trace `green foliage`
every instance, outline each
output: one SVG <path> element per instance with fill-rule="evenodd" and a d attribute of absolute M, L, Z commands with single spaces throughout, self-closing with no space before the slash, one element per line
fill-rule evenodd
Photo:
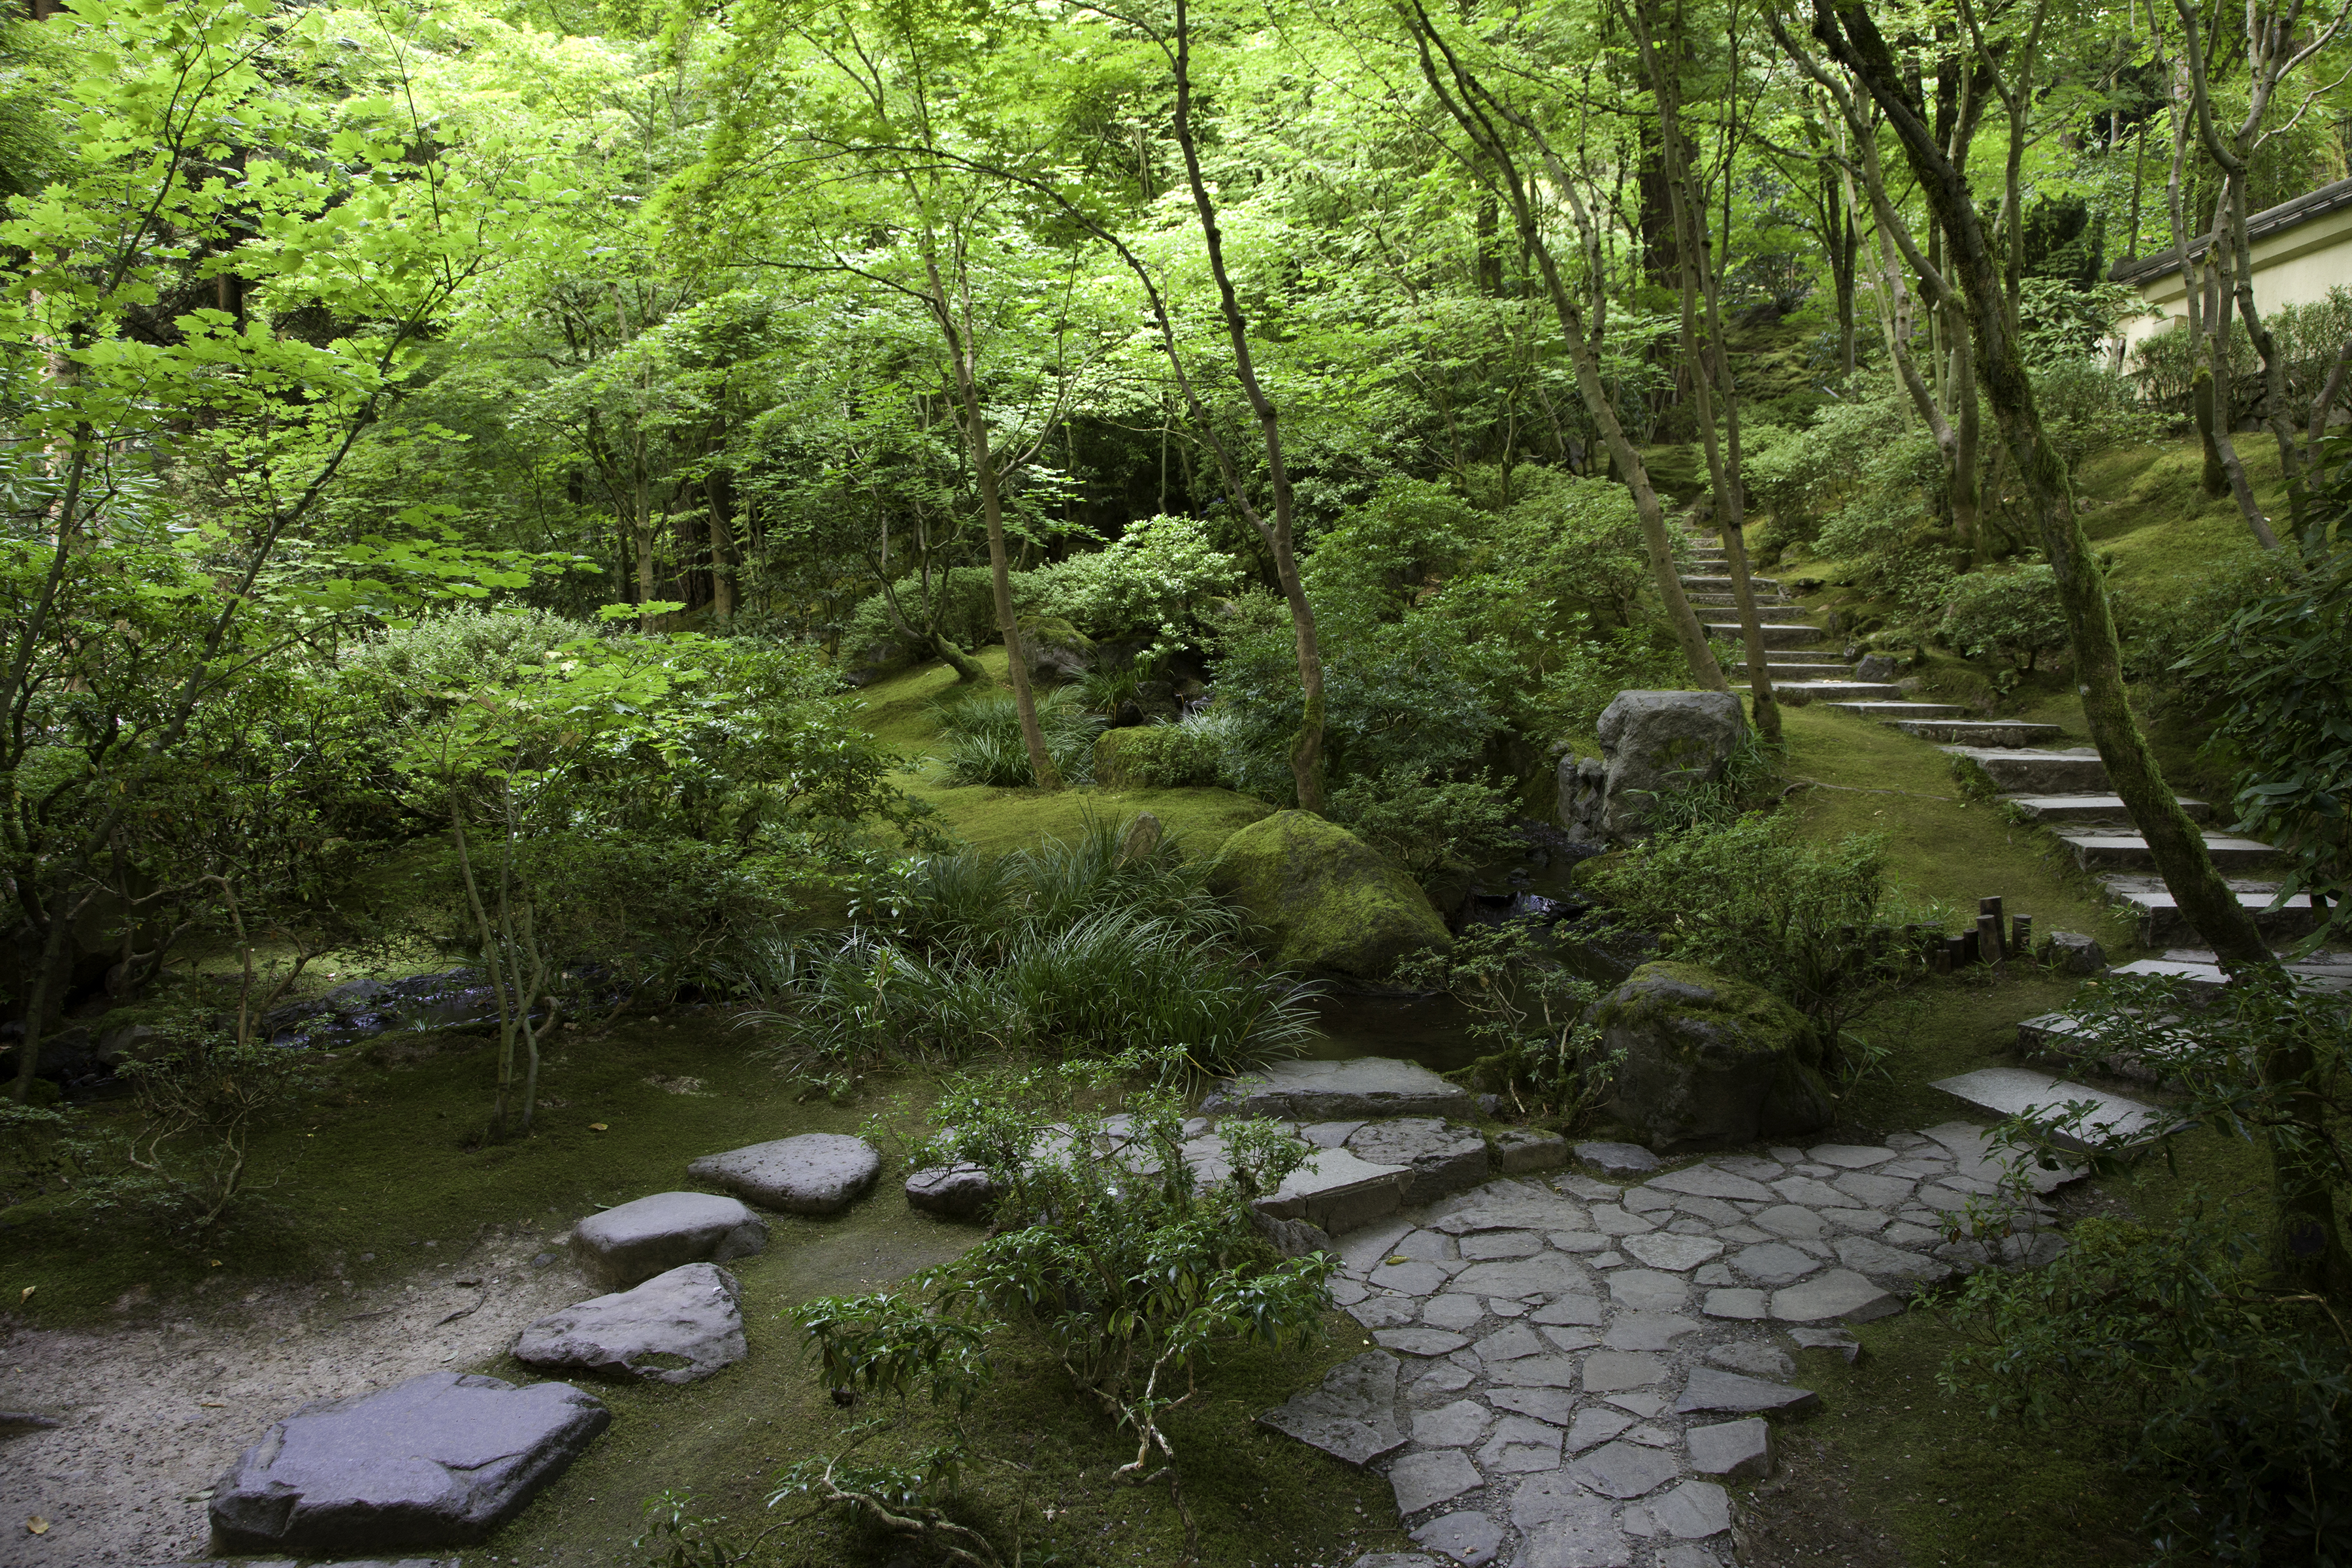
<path fill-rule="evenodd" d="M 595 637 L 599 629 L 593 624 L 528 607 L 460 605 L 419 617 L 342 650 L 337 661 L 341 681 L 396 723 L 446 707 L 458 693 L 511 685 L 566 646 Z"/>
<path fill-rule="evenodd" d="M 2352 336 L 2352 289 L 2338 286 L 2323 300 L 2303 305 L 2284 305 L 2263 313 L 2286 366 L 2288 418 L 2297 428 L 2308 426 L 2312 405 L 2342 344 Z M 2188 419 L 2196 367 L 2186 331 L 2158 331 L 2136 344 L 2132 372 L 2148 403 L 2177 419 Z M 2230 312 L 2224 357 L 2231 407 L 2242 411 L 2256 404 L 2262 383 L 2261 363 L 2241 319 Z"/>
<path fill-rule="evenodd" d="M 952 783 L 1016 787 L 1035 783 L 1021 727 L 1016 698 L 1011 691 L 953 692 L 935 706 L 940 735 L 949 747 L 941 768 Z M 1102 731 L 1102 721 L 1086 708 L 1081 692 L 1070 688 L 1034 689 L 1034 703 L 1049 754 L 1066 783 L 1087 783 L 1094 779 L 1096 736 Z"/>
<path fill-rule="evenodd" d="M 1506 1096 L 1520 1115 L 1544 1118 L 1571 1131 L 1609 1097 L 1616 1061 L 1601 1050 L 1601 1034 L 1591 1015 L 1601 994 L 1597 986 L 1569 973 L 1549 954 L 1541 928 L 1519 921 L 1465 927 L 1448 954 L 1423 954 L 1399 966 L 1400 984 L 1444 991 L 1475 1017 L 1467 1033 L 1488 1051 L 1469 1073 L 1475 1089 Z"/>
<path fill-rule="evenodd" d="M 2304 890 L 2327 898 L 2333 906 L 2328 919 L 2308 941 L 2314 944 L 2352 930 L 2345 896 L 2352 887 L 2352 549 L 2339 547 L 2333 555 L 2309 563 L 2302 582 L 2243 605 L 2181 662 L 2184 677 L 2222 706 L 2212 737 L 2237 745 L 2250 762 L 2234 781 L 2237 829 L 2282 847 L 2290 858 L 2282 897 Z"/>
<path fill-rule="evenodd" d="M 2054 574 L 2048 565 L 2036 563 L 2004 571 L 1984 570 L 1965 574 L 1955 582 L 1937 633 L 1944 641 L 1970 658 L 1990 652 L 2007 658 L 2019 671 L 2031 672 L 2041 656 L 2063 650 L 2068 645 L 2068 629 L 2057 595 Z"/>
<path fill-rule="evenodd" d="M 2158 1563 L 2255 1564 L 2338 1560 L 2352 1542 L 2352 1350 L 2326 1306 L 2271 1285 L 2253 1219 L 2227 1206 L 2197 1204 L 2168 1226 L 2092 1215 L 2070 1227 L 2067 1248 L 2053 1263 L 2031 1270 L 1984 1269 L 1971 1276 L 1950 1310 L 1976 1342 L 1950 1356 L 1941 1376 L 1947 1386 L 2044 1430 L 2056 1424 L 2105 1431 L 2123 1450 L 2148 1500 L 2143 1522 Z"/>
<path fill-rule="evenodd" d="M 930 658 L 929 640 L 934 634 L 965 648 L 995 640 L 999 635 L 991 579 L 986 568 L 960 565 L 930 574 L 911 574 L 895 581 L 889 593 L 876 592 L 858 603 L 841 629 L 839 640 L 845 658 L 856 658 L 876 646 L 896 642 L 913 658 Z"/>
<path fill-rule="evenodd" d="M 1851 1020 L 1922 973 L 1921 954 L 1897 939 L 1891 927 L 1919 915 L 1898 906 L 1886 882 L 1884 841 L 1859 834 L 1823 846 L 1805 842 L 1786 817 L 1751 814 L 1729 822 L 1656 834 L 1599 866 L 1590 875 L 1591 886 L 1621 924 L 1655 935 L 1664 953 L 1760 986 L 1803 1012 L 1834 1062 Z"/>
<path fill-rule="evenodd" d="M 1212 710 L 1188 714 L 1174 722 L 1107 730 L 1096 740 L 1094 770 L 1097 782 L 1114 789 L 1203 787 L 1217 785 L 1223 778 L 1227 721 Z"/>
<path fill-rule="evenodd" d="M 1507 798 L 1501 791 L 1477 781 L 1443 781 L 1402 769 L 1392 769 L 1375 778 L 1360 778 L 1330 793 L 1328 816 L 1422 879 L 1494 858 L 1517 845 Z"/>
<path fill-rule="evenodd" d="M 1195 618 L 1212 599 L 1235 592 L 1243 578 L 1241 568 L 1231 554 L 1216 546 L 1203 524 L 1188 517 L 1160 515 L 1132 521 L 1118 538 L 1098 550 L 1078 553 L 1020 574 L 1014 584 L 1015 599 L 1024 612 L 1060 616 L 1097 639 L 1144 636 L 1172 642 L 1189 636 Z"/>

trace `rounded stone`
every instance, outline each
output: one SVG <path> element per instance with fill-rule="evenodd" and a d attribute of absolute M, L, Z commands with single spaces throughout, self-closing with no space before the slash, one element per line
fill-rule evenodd
<path fill-rule="evenodd" d="M 707 1377 L 747 1355 L 737 1279 L 711 1263 L 693 1263 L 670 1270 L 625 1291 L 599 1297 L 535 1321 L 522 1331 L 512 1351 L 517 1360 L 539 1367 L 630 1376 L 679 1385 Z"/>
<path fill-rule="evenodd" d="M 948 1219 L 971 1222 L 983 1217 L 996 1194 L 993 1182 L 985 1170 L 975 1164 L 962 1163 L 929 1168 L 910 1173 L 905 1182 L 905 1194 L 909 1208 Z"/>
<path fill-rule="evenodd" d="M 692 1261 L 724 1261 L 761 1252 L 768 1237 L 767 1223 L 736 1198 L 701 1193 L 674 1192 L 649 1195 L 585 1217 L 573 1228 L 569 1247 L 584 1270 L 611 1290 L 625 1289 Z"/>
<path fill-rule="evenodd" d="M 688 1166 L 689 1174 L 721 1184 L 749 1201 L 787 1212 L 829 1215 L 842 1211 L 871 1189 L 881 1170 L 880 1153 L 860 1139 L 842 1134 L 811 1133 L 750 1146 L 695 1160 Z"/>

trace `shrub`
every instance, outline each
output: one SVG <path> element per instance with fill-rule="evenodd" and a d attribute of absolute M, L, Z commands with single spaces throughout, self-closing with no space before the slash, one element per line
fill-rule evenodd
<path fill-rule="evenodd" d="M 1214 547 L 1202 523 L 1187 517 L 1160 515 L 1130 523 L 1121 537 L 1099 550 L 1075 555 L 1018 575 L 1014 584 L 1015 600 L 1025 613 L 1062 617 L 1090 637 L 1106 639 L 1151 633 L 1171 641 L 1181 637 L 1208 600 L 1234 592 L 1244 576 L 1234 556 Z"/>
<path fill-rule="evenodd" d="M 1502 792 L 1476 780 L 1444 781 L 1404 769 L 1392 769 L 1374 778 L 1360 778 L 1330 793 L 1328 816 L 1398 863 L 1418 879 L 1492 858 L 1517 846 L 1507 798 Z"/>
<path fill-rule="evenodd" d="M 1225 744 L 1220 726 L 1189 716 L 1176 722 L 1106 730 L 1095 742 L 1095 779 L 1108 788 L 1165 788 L 1213 786 L 1221 781 Z"/>
<path fill-rule="evenodd" d="M 2032 563 L 2006 571 L 1984 570 L 1962 575 L 1954 586 L 1937 633 L 1947 644 L 1972 658 L 1990 650 L 2007 658 L 2020 671 L 2032 672 L 2040 656 L 2063 650 L 2068 645 L 2068 629 L 2058 598 L 2053 570 L 2044 563 Z"/>
<path fill-rule="evenodd" d="M 1616 1060 L 1601 1053 L 1599 1028 L 1590 1021 L 1601 994 L 1593 984 L 1569 973 L 1543 950 L 1543 940 L 1530 921 L 1466 926 L 1447 953 L 1428 952 L 1406 961 L 1398 970 L 1399 984 L 1445 991 L 1475 1018 L 1466 1033 L 1486 1051 L 1466 1074 L 1474 1089 L 1507 1097 L 1520 1114 L 1546 1117 L 1571 1130 L 1609 1097 Z"/>
<path fill-rule="evenodd" d="M 538 609 L 460 606 L 396 627 L 343 651 L 339 660 L 342 682 L 366 695 L 395 722 L 446 705 L 447 692 L 511 685 L 527 667 L 542 664 L 550 653 L 570 643 L 599 636 L 604 628 Z"/>
<path fill-rule="evenodd" d="M 1832 1058 L 1847 1048 L 1846 1024 L 1920 971 L 1919 953 L 1893 940 L 1888 926 L 1906 917 L 1887 889 L 1884 841 L 1873 836 L 1849 836 L 1832 844 L 1808 844 L 1784 818 L 1751 814 L 1731 822 L 1658 833 L 1596 868 L 1591 884 L 1618 923 L 1653 933 L 1664 952 L 1763 986 L 1805 1013 Z"/>
<path fill-rule="evenodd" d="M 934 705 L 943 740 L 949 744 L 942 769 L 952 783 L 1011 787 L 1033 784 L 1034 780 L 1014 695 L 1008 691 L 981 691 L 953 695 Z M 1066 783 L 1087 783 L 1093 779 L 1094 742 L 1102 722 L 1085 710 L 1079 692 L 1068 688 L 1032 689 L 1037 717 L 1050 757 Z"/>
<path fill-rule="evenodd" d="M 910 574 L 895 582 L 892 590 L 917 633 L 926 630 L 926 605 L 936 615 L 938 630 L 959 647 L 971 647 L 997 640 L 1000 637 L 990 573 L 982 567 L 957 567 L 933 574 L 928 584 L 920 574 Z M 878 591 L 859 603 L 845 622 L 839 644 L 845 660 L 879 643 L 907 641 L 889 612 L 888 600 Z M 929 658 L 928 649 L 912 649 L 918 658 Z"/>

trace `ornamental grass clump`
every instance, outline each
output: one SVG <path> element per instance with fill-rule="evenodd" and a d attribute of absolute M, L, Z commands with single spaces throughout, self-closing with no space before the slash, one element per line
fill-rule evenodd
<path fill-rule="evenodd" d="M 951 697 L 935 705 L 941 735 L 949 746 L 942 768 L 951 783 L 1007 787 L 1028 786 L 1035 782 L 1021 729 L 1016 700 L 1010 691 L 983 691 Z M 1102 728 L 1101 719 L 1087 710 L 1078 693 L 1068 687 L 1038 691 L 1034 705 L 1048 752 L 1066 784 L 1087 783 L 1093 779 L 1093 740 Z"/>

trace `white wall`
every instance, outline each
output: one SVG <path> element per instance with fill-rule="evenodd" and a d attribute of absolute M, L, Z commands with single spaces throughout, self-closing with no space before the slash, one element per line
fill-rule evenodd
<path fill-rule="evenodd" d="M 2323 299 L 2333 287 L 2352 287 L 2352 208 L 2342 208 L 2255 242 L 2252 247 L 2253 289 L 2257 308 L 2266 315 L 2284 304 L 2311 304 Z M 2187 318 L 2183 276 L 2179 270 L 2140 285 L 2141 297 L 2164 313 L 2159 317 L 2137 318 L 2121 324 L 2126 368 L 2130 351 L 2144 340 L 2184 324 Z"/>

